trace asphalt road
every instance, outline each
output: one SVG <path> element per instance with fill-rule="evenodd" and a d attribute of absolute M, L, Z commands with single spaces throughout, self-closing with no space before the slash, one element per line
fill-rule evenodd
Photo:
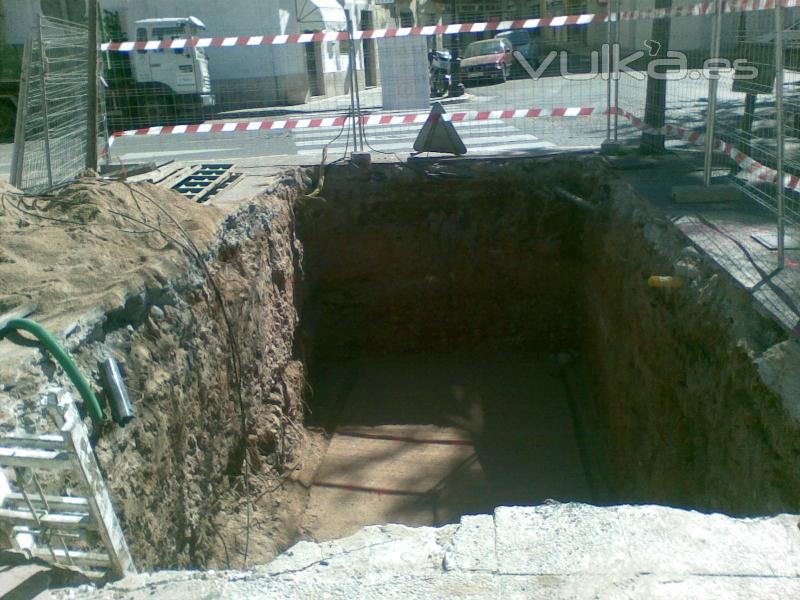
<path fill-rule="evenodd" d="M 528 78 L 516 78 L 503 83 L 468 88 L 465 97 L 444 99 L 443 104 L 448 112 L 565 107 L 595 107 L 599 109 L 597 116 L 586 118 L 492 120 L 459 123 L 455 125 L 470 154 L 502 153 L 529 150 L 598 146 L 605 137 L 606 82 L 600 79 L 587 81 L 569 81 L 560 77 L 550 77 L 535 82 Z M 353 146 L 347 131 L 337 127 L 288 130 L 125 137 L 116 139 L 111 154 L 112 162 L 133 163 L 148 160 L 216 160 L 235 161 L 262 156 L 299 155 L 317 161 L 325 145 L 330 143 L 329 157 L 334 158 Z M 283 107 L 283 114 L 274 117 L 275 109 L 251 110 L 220 115 L 214 122 L 271 119 L 323 117 L 348 114 L 349 97 L 339 97 L 295 107 Z M 369 126 L 366 131 L 368 144 L 377 152 L 394 153 L 410 153 L 420 126 Z M 383 114 L 379 88 L 365 91 L 361 103 L 365 113 Z M 419 110 L 406 112 L 426 113 L 429 109 L 423 106 Z"/>
<path fill-rule="evenodd" d="M 455 127 L 468 149 L 468 155 L 517 153 L 530 151 L 598 147 L 606 137 L 607 82 L 600 77 L 586 80 L 553 75 L 538 80 L 518 76 L 504 83 L 469 87 L 463 97 L 441 99 L 447 112 L 569 107 L 592 107 L 597 110 L 592 117 L 500 119 L 455 123 Z M 326 144 L 330 161 L 353 148 L 347 132 L 339 127 L 307 129 L 124 137 L 116 139 L 110 154 L 111 163 L 165 162 L 171 160 L 240 162 L 260 157 L 294 156 L 299 161 L 317 162 Z M 691 128 L 702 128 L 709 82 L 689 71 L 683 79 L 668 82 L 667 121 Z M 347 114 L 350 101 L 349 96 L 339 96 L 292 107 L 266 107 L 220 114 L 212 122 L 248 121 L 270 119 L 327 117 Z M 366 128 L 367 141 L 373 153 L 402 154 L 412 153 L 412 147 L 421 125 L 384 126 Z M 621 107 L 643 116 L 647 83 L 624 75 L 619 87 Z M 361 102 L 365 114 L 383 114 L 380 87 L 362 91 Z M 730 91 L 730 85 L 724 79 L 720 86 L 720 102 L 735 107 L 742 98 Z M 10 146 L 0 146 L 0 177 L 7 178 L 11 153 Z M 619 124 L 621 138 L 635 133 L 629 122 L 621 118 Z M 421 107 L 412 113 L 426 113 L 429 107 Z"/>

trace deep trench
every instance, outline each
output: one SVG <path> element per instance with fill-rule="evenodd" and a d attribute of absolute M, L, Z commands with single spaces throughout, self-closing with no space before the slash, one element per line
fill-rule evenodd
<path fill-rule="evenodd" d="M 797 509 L 796 483 L 780 455 L 797 451 L 797 442 L 782 426 L 780 401 L 763 386 L 738 336 L 731 312 L 766 339 L 776 339 L 775 327 L 752 312 L 747 296 L 714 274 L 667 221 L 635 201 L 611 197 L 607 174 L 586 160 L 581 167 L 559 163 L 468 172 L 452 178 L 437 172 L 358 181 L 358 174 L 333 178 L 326 186 L 325 202 L 309 206 L 299 213 L 298 235 L 303 245 L 304 282 L 298 346 L 310 373 L 308 425 L 323 427 L 334 439 L 312 489 L 306 530 L 319 539 L 352 533 L 359 526 L 387 521 L 418 525 L 454 522 L 463 514 L 489 512 L 497 505 L 530 505 L 549 500 L 611 503 L 650 503 L 752 516 Z M 676 261 L 688 261 L 703 275 L 684 289 L 669 291 L 647 288 L 649 275 L 674 273 Z M 559 185 L 595 206 L 579 206 L 553 191 Z M 446 452 L 441 445 L 464 443 L 466 450 Z"/>
<path fill-rule="evenodd" d="M 331 538 L 352 533 L 359 525 L 399 522 L 411 525 L 437 525 L 458 520 L 461 515 L 488 512 L 498 505 L 530 505 L 549 500 L 603 503 L 613 501 L 591 404 L 592 387 L 582 351 L 585 314 L 583 223 L 586 211 L 556 196 L 551 188 L 530 188 L 523 178 L 496 177 L 477 181 L 468 178 L 454 181 L 429 180 L 407 186 L 384 186 L 373 195 L 348 193 L 346 186 L 327 188 L 326 204 L 303 212 L 297 232 L 302 242 L 305 281 L 299 341 L 310 373 L 309 425 L 324 428 L 334 439 L 312 490 L 307 527 L 316 538 Z M 589 193 L 591 188 L 579 185 L 577 191 Z"/>
<path fill-rule="evenodd" d="M 692 248 L 683 234 L 595 158 L 587 156 L 550 159 L 373 165 L 369 170 L 340 164 L 329 169 L 320 196 L 302 196 L 294 179 L 277 195 L 256 200 L 228 220 L 213 268 L 235 320 L 251 431 L 245 443 L 239 432 L 239 413 L 223 370 L 230 351 L 222 321 L 197 290 L 154 311 L 128 341 L 128 327 L 111 336 L 115 348 L 128 348 L 127 364 L 137 376 L 130 389 L 143 390 L 141 418 L 99 440 L 99 452 L 137 560 L 147 566 L 232 565 L 259 564 L 302 538 L 332 539 L 372 524 L 440 525 L 502 505 L 531 505 L 551 500 L 599 504 L 646 503 L 746 516 L 800 512 L 800 437 L 780 398 L 765 386 L 753 359 L 786 340 L 785 332 L 753 309 L 752 297 Z M 680 289 L 658 289 L 647 286 L 650 275 L 673 275 L 680 264 L 695 274 Z M 249 504 L 241 475 L 245 447 L 254 475 Z M 586 201 L 577 204 L 555 190 L 559 187 Z"/>

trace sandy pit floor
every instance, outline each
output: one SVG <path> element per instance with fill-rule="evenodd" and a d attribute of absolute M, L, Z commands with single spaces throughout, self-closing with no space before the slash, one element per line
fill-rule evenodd
<path fill-rule="evenodd" d="M 490 512 L 496 505 L 540 502 L 549 498 L 566 501 L 591 499 L 574 429 L 565 386 L 550 358 L 522 355 L 429 354 L 334 361 L 321 364 L 312 375 L 317 405 L 334 433 L 326 455 L 315 477 L 303 528 L 317 540 L 348 536 L 367 524 L 398 523 L 416 526 L 457 522 L 460 515 Z"/>

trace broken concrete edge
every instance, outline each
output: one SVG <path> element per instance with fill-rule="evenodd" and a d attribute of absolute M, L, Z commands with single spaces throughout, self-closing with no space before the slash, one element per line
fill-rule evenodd
<path fill-rule="evenodd" d="M 309 187 L 311 169 L 299 167 L 284 169 L 279 175 L 271 178 L 271 184 L 259 194 L 233 206 L 222 215 L 215 238 L 206 250 L 198 253 L 197 257 L 186 256 L 186 270 L 180 277 L 167 279 L 156 272 L 154 276 L 159 286 L 139 284 L 122 291 L 121 302 L 116 306 L 93 309 L 77 317 L 62 330 L 52 332 L 62 341 L 67 352 L 74 355 L 93 343 L 103 341 L 113 332 L 147 319 L 151 310 L 159 311 L 165 306 L 180 306 L 189 292 L 204 286 L 205 276 L 196 260 L 203 260 L 206 265 L 212 264 L 231 243 L 242 244 L 253 239 L 266 224 L 263 215 L 251 222 L 241 217 L 255 213 L 256 209 L 264 200 L 272 198 L 292 200 L 304 189 Z M 40 406 L 39 399 L 55 386 L 71 390 L 71 384 L 58 370 L 51 372 L 43 367 L 48 358 L 35 348 L 9 345 L 3 349 L 3 367 L 6 376 L 13 373 L 13 380 L 0 381 L 0 392 L 10 392 L 27 373 L 44 373 L 48 378 L 39 388 L 39 393 L 29 399 L 27 406 L 18 406 L 15 423 L 0 420 L 0 431 L 31 428 L 21 427 L 21 419 L 34 407 L 35 412 Z M 48 315 L 39 315 L 34 312 L 31 318 L 41 318 L 46 325 Z M 234 239 L 229 235 L 235 229 L 238 235 Z M 87 426 L 93 431 L 92 423 L 86 421 Z"/>
<path fill-rule="evenodd" d="M 727 314 L 723 315 L 731 324 L 731 338 L 733 345 L 742 348 L 749 356 L 765 386 L 780 399 L 787 414 L 795 423 L 800 424 L 800 338 L 776 323 L 772 315 L 768 314 L 746 289 L 699 248 L 662 213 L 639 196 L 632 186 L 623 181 L 615 180 L 610 183 L 611 190 L 608 196 L 615 200 L 609 206 L 615 217 L 630 220 L 632 226 L 639 227 L 652 248 L 672 265 L 673 272 L 653 275 L 675 275 L 689 281 L 689 289 L 701 299 L 722 285 L 726 287 L 725 293 L 731 294 L 731 301 L 722 303 Z M 763 327 L 757 331 L 742 318 L 742 309 L 749 309 Z M 783 335 L 775 335 L 776 325 L 780 326 Z"/>
<path fill-rule="evenodd" d="M 797 516 L 790 515 L 745 519 L 650 505 L 598 507 L 583 504 L 548 502 L 535 507 L 498 507 L 492 515 L 463 516 L 460 523 L 437 528 L 388 525 L 366 527 L 348 538 L 320 543 L 300 541 L 268 564 L 244 571 L 167 571 L 130 576 L 99 590 L 90 586 L 52 592 L 56 598 L 93 599 L 135 599 L 156 596 L 163 598 L 187 598 L 214 592 L 229 598 L 286 597 L 354 597 L 455 597 L 467 592 L 476 597 L 510 597 L 504 593 L 512 591 L 520 597 L 562 597 L 593 598 L 602 589 L 605 598 L 638 589 L 640 594 L 625 597 L 682 597 L 690 591 L 693 597 L 721 597 L 761 589 L 750 597 L 767 598 L 777 589 L 792 596 L 800 592 L 800 535 Z"/>

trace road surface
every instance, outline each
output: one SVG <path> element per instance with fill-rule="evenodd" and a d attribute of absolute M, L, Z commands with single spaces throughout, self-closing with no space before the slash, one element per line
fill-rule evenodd
<path fill-rule="evenodd" d="M 601 78 L 578 79 L 562 76 L 550 76 L 537 80 L 519 76 L 503 83 L 468 88 L 464 97 L 441 99 L 448 112 L 570 107 L 595 108 L 592 117 L 497 119 L 460 122 L 453 124 L 468 149 L 468 156 L 593 147 L 598 147 L 606 137 L 607 82 Z M 165 162 L 171 160 L 236 162 L 261 157 L 295 156 L 310 163 L 320 161 L 323 147 L 328 146 L 328 160 L 334 160 L 353 148 L 348 130 L 335 126 L 305 129 L 123 137 L 116 139 L 110 153 L 111 163 Z M 690 128 L 704 129 L 704 109 L 709 83 L 692 70 L 682 80 L 669 81 L 666 121 Z M 349 95 L 310 101 L 295 107 L 265 107 L 219 114 L 212 122 L 250 121 L 326 117 L 346 115 L 350 104 Z M 422 125 L 379 125 L 366 128 L 367 141 L 373 154 L 409 154 Z M 644 113 L 646 83 L 625 74 L 620 83 L 620 107 L 640 116 Z M 735 119 L 741 94 L 732 94 L 728 73 L 720 84 L 720 112 L 717 120 Z M 380 87 L 362 91 L 361 102 L 364 114 L 383 114 Z M 10 146 L 0 146 L 0 177 L 7 179 L 11 160 Z M 636 131 L 626 119 L 619 118 L 620 138 L 637 135 Z M 410 113 L 426 114 L 430 108 L 422 107 Z M 758 100 L 768 106 L 771 97 L 762 96 Z"/>

